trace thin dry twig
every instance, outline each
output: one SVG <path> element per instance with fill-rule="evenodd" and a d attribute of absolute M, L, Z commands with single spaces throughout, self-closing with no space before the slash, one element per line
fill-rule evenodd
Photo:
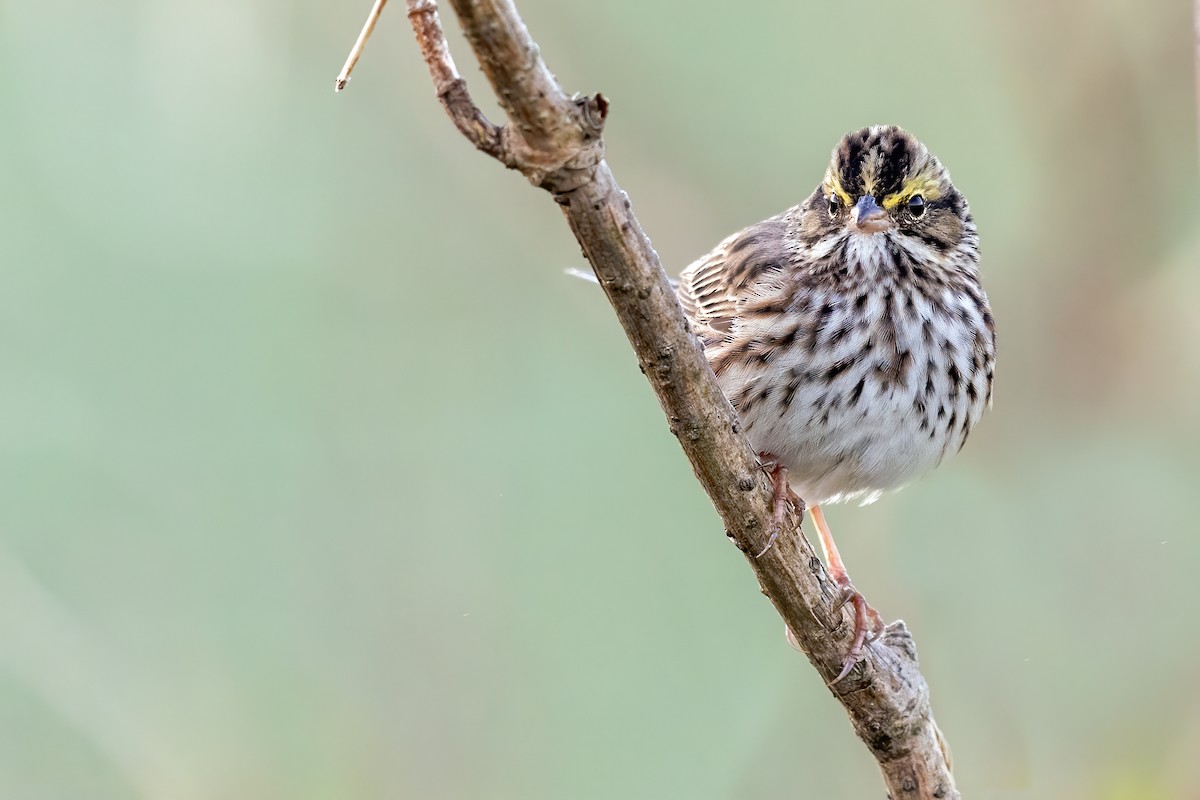
<path fill-rule="evenodd" d="M 510 121 L 503 127 L 492 126 L 475 106 L 449 55 L 434 0 L 406 0 L 409 16 L 440 101 L 458 129 L 476 146 L 553 194 L 612 305 L 690 463 L 725 524 L 727 535 L 747 558 L 762 590 L 783 618 L 792 640 L 829 683 L 839 672 L 853 632 L 852 610 L 839 604 L 840 593 L 799 528 L 796 512 L 790 508 L 779 540 L 760 559 L 772 525 L 771 484 L 741 431 L 738 417 L 720 389 L 657 256 L 605 160 L 601 133 L 609 105 L 602 96 L 568 97 L 551 74 L 510 0 L 450 0 L 474 53 Z M 950 769 L 948 749 L 932 716 L 928 687 L 918 667 L 915 645 L 903 622 L 892 623 L 846 679 L 829 688 L 878 762 L 892 800 L 952 800 L 959 798 Z"/>
<path fill-rule="evenodd" d="M 371 34 L 387 0 L 376 0 L 363 27 L 340 72 L 335 81 L 335 92 L 340 92 L 345 88 L 349 81 L 353 70 Z"/>
<path fill-rule="evenodd" d="M 500 128 L 490 123 L 471 98 L 465 82 L 458 72 L 448 47 L 435 2 L 431 0 L 415 0 L 407 3 L 407 15 L 416 35 L 417 41 L 428 68 L 438 97 L 457 129 L 478 149 L 511 167 L 515 164 L 511 156 L 504 151 Z"/>

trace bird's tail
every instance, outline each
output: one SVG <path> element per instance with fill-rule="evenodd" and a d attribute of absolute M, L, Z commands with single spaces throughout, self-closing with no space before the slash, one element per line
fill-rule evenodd
<path fill-rule="evenodd" d="M 599 281 L 593 271 L 589 269 L 583 269 L 575 267 L 570 267 L 565 269 L 565 273 L 576 278 L 598 285 Z"/>
<path fill-rule="evenodd" d="M 599 281 L 594 272 L 590 269 L 585 269 L 574 267 L 569 267 L 564 270 L 566 274 L 571 276 L 594 284 L 599 285 Z M 670 278 L 670 283 L 673 289 L 679 290 L 678 280 L 674 278 Z"/>

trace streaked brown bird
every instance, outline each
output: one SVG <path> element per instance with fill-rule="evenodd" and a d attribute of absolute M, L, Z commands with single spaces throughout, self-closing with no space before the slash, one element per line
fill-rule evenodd
<path fill-rule="evenodd" d="M 831 575 L 855 610 L 854 640 L 836 682 L 846 675 L 860 658 L 868 636 L 880 633 L 883 622 L 852 584 L 821 510 L 827 504 L 855 501 L 865 504 L 905 485 L 959 450 L 991 400 L 995 358 L 994 323 L 979 275 L 978 235 L 966 201 L 937 159 L 917 139 L 895 126 L 873 126 L 846 135 L 834 150 L 822 183 L 799 205 L 733 234 L 682 272 L 677 292 L 723 389 L 742 419 L 743 429 L 774 478 L 776 537 L 792 492 L 811 513 Z"/>

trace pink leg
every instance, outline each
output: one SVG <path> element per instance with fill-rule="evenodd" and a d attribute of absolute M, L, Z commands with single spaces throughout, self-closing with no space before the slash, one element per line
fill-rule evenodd
<path fill-rule="evenodd" d="M 851 647 L 844 660 L 841 672 L 830 684 L 836 683 L 845 677 L 861 657 L 867 638 L 869 624 L 873 638 L 883 633 L 884 624 L 878 613 L 866 603 L 865 599 L 853 586 L 824 517 L 822 509 L 818 506 L 812 506 L 810 510 L 831 576 L 843 592 L 838 608 L 847 602 L 851 603 L 855 612 L 854 636 Z"/>

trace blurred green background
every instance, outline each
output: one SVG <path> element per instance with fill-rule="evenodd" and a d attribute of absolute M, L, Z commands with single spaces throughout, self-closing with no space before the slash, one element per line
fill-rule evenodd
<path fill-rule="evenodd" d="M 330 88 L 370 4 L 237 0 L 59 3 L 0 1 L 0 264 L 0 798 L 165 798 L 803 798 L 883 796 L 873 763 L 815 673 L 795 652 L 693 478 L 601 295 L 562 273 L 583 261 L 551 199 L 469 148 L 439 111 L 398 1 L 388 8 L 346 94 Z M 1001 346 L 995 406 L 959 459 L 901 494 L 829 514 L 853 576 L 877 609 L 913 628 L 966 798 L 1200 799 L 1200 603 L 1197 483 L 1200 478 L 1200 206 L 1189 6 L 1184 2 L 818 3 L 519 0 L 527 21 L 568 91 L 605 91 L 613 103 L 607 135 L 611 164 L 672 273 L 731 231 L 797 202 L 813 189 L 839 136 L 866 123 L 896 122 L 916 133 L 949 166 L 977 216 Z M 489 92 L 458 37 L 458 63 L 481 99 Z"/>

